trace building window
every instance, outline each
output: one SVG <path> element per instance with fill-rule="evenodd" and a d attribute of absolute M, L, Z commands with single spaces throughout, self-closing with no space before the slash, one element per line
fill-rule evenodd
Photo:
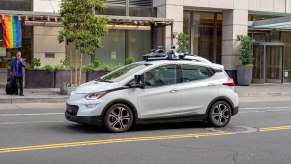
<path fill-rule="evenodd" d="M 99 15 L 113 15 L 126 16 L 145 17 L 155 17 L 156 15 L 155 9 L 153 8 L 152 4 L 152 0 L 108 0 L 106 4 L 106 7 L 104 11 L 102 12 L 96 11 L 96 14 Z"/>
<path fill-rule="evenodd" d="M 9 10 L 26 11 L 32 11 L 32 0 L 1 0 L 0 6 L 0 10 Z"/>
<path fill-rule="evenodd" d="M 103 12 L 96 11 L 96 14 L 99 15 L 115 15 L 122 16 L 126 16 L 126 7 L 124 6 L 107 6 L 104 10 Z"/>
<path fill-rule="evenodd" d="M 144 17 L 149 17 L 153 16 L 152 13 L 152 8 L 144 7 L 130 7 L 129 10 L 129 16 Z"/>
<path fill-rule="evenodd" d="M 136 61 L 141 61 L 142 59 L 142 55 L 149 53 L 149 52 L 151 48 L 151 32 L 149 31 L 143 31 L 132 30 L 128 31 L 128 52 L 129 56 L 130 56 L 134 57 Z"/>
<path fill-rule="evenodd" d="M 125 65 L 125 59 L 130 56 L 134 57 L 136 61 L 142 60 L 142 55 L 150 52 L 151 48 L 151 36 L 150 31 L 127 30 L 109 30 L 108 34 L 102 38 L 102 48 L 96 49 L 95 56 L 100 62 L 101 64 L 114 65 Z M 90 55 L 83 55 L 83 65 L 90 63 L 92 59 Z M 67 56 L 70 56 L 70 48 L 73 45 L 67 45 L 66 48 Z M 74 55 L 73 62 L 75 62 L 76 55 L 75 57 L 76 52 L 75 48 L 72 48 L 72 54 Z"/>
<path fill-rule="evenodd" d="M 221 59 L 222 37 L 222 14 L 218 13 L 201 12 L 185 11 L 184 13 L 184 17 L 183 28 L 184 32 L 190 36 L 190 44 L 189 48 L 191 53 L 195 55 L 198 55 L 216 63 L 221 63 Z"/>

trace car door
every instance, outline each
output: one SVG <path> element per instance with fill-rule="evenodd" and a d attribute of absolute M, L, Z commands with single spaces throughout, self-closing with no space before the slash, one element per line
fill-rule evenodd
<path fill-rule="evenodd" d="M 178 82 L 177 84 L 178 69 L 177 71 L 178 66 L 173 64 L 165 65 L 154 68 L 143 74 L 144 79 L 143 80 L 145 85 L 145 89 L 139 89 L 138 94 L 138 103 L 139 117 L 143 119 L 152 118 L 178 117 L 180 117 L 181 97 L 181 92 Z"/>
<path fill-rule="evenodd" d="M 182 103 L 181 108 L 181 116 L 193 115 L 198 114 L 205 114 L 207 108 L 211 101 L 217 97 L 218 95 L 218 81 L 214 75 L 208 68 L 204 66 L 194 65 L 188 65 L 184 64 L 180 66 L 182 70 L 181 75 L 182 79 L 181 90 Z"/>

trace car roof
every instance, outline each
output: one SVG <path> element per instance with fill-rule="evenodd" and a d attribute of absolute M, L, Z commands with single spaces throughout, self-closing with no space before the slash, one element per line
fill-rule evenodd
<path fill-rule="evenodd" d="M 222 65 L 209 62 L 204 62 L 192 60 L 152 60 L 148 61 L 141 61 L 136 63 L 145 64 L 157 65 L 172 64 L 182 64 L 197 65 L 209 67 L 214 68 L 220 69 L 224 69 L 224 66 Z"/>

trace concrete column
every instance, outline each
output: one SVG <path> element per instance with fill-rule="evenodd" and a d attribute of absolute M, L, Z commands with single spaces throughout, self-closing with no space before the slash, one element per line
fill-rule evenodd
<path fill-rule="evenodd" d="M 159 18 L 163 18 L 174 19 L 173 31 L 174 33 L 178 33 L 183 32 L 183 1 L 169 0 L 155 0 L 154 3 L 154 7 L 157 7 L 157 17 Z M 171 27 L 169 26 L 166 27 L 165 38 L 165 45 L 164 49 L 168 51 L 170 49 L 171 45 Z M 174 45 L 178 44 L 177 43 L 177 39 L 174 39 L 173 42 Z"/>
<path fill-rule="evenodd" d="M 247 35 L 248 33 L 248 5 L 247 1 L 243 0 L 235 0 L 234 3 L 234 9 L 232 10 L 227 10 L 223 11 L 223 15 L 222 44 L 222 63 L 229 74 L 234 77 L 236 76 L 236 71 L 237 67 L 240 63 L 239 57 L 240 55 L 240 41 L 239 41 L 237 36 L 240 35 Z"/>

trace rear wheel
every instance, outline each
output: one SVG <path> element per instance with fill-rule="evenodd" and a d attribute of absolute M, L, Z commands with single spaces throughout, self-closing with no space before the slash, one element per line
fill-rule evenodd
<path fill-rule="evenodd" d="M 106 112 L 104 118 L 104 125 L 106 129 L 112 132 L 124 132 L 128 130 L 129 130 L 132 125 L 133 121 L 133 115 L 131 110 L 127 105 L 123 104 L 113 104 Z"/>
<path fill-rule="evenodd" d="M 208 113 L 208 123 L 216 127 L 222 127 L 226 126 L 229 122 L 231 118 L 231 108 L 228 103 L 227 103 L 224 101 L 216 101 L 211 107 Z"/>

